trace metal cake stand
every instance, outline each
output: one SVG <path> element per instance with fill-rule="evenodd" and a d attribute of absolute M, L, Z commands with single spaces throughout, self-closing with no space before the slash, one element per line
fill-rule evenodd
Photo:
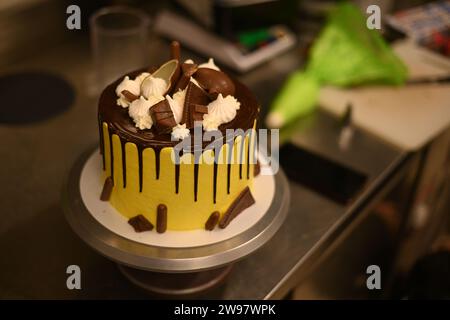
<path fill-rule="evenodd" d="M 65 216 L 69 224 L 78 236 L 96 251 L 117 263 L 121 272 L 133 283 L 155 294 L 166 296 L 187 296 L 200 293 L 212 288 L 222 283 L 231 268 L 231 263 L 243 258 L 256 250 L 266 243 L 273 236 L 283 223 L 287 214 L 290 198 L 289 186 L 286 178 L 281 169 L 275 174 L 275 192 L 272 203 L 266 213 L 255 224 L 245 231 L 227 240 L 209 245 L 186 248 L 166 248 L 139 243 L 116 234 L 102 225 L 93 217 L 84 204 L 80 192 L 80 178 L 83 167 L 95 149 L 94 147 L 81 155 L 72 168 L 63 189 L 62 200 Z"/>

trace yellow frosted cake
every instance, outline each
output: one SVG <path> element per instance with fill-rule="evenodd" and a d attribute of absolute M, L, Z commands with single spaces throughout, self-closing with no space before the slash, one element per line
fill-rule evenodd
<path fill-rule="evenodd" d="M 256 121 L 259 111 L 259 105 L 250 90 L 238 81 L 230 78 L 215 65 L 212 59 L 205 63 L 197 65 L 192 60 L 180 61 L 178 43 L 172 43 L 172 58 L 154 71 L 139 70 L 122 77 L 107 87 L 101 94 L 98 111 L 100 146 L 103 162 L 102 180 L 104 184 L 101 199 L 107 201 L 129 220 L 130 225 L 138 232 L 149 231 L 156 227 L 156 231 L 161 233 L 167 230 L 183 230 L 224 228 L 242 211 L 254 203 L 251 190 L 255 169 L 254 143 Z"/>

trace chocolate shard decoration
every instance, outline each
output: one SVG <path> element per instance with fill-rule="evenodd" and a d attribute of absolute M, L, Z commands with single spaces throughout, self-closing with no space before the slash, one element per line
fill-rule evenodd
<path fill-rule="evenodd" d="M 181 71 L 180 64 L 178 60 L 172 59 L 161 65 L 158 69 L 151 73 L 152 77 L 160 78 L 164 79 L 168 85 L 167 89 L 163 96 L 167 94 L 171 94 L 179 79 Z M 145 84 L 146 79 L 142 82 L 141 87 Z"/>
<path fill-rule="evenodd" d="M 214 211 L 209 217 L 205 224 L 205 230 L 212 231 L 215 227 L 219 221 L 220 215 L 219 211 Z"/>
<path fill-rule="evenodd" d="M 100 200 L 103 201 L 109 201 L 113 188 L 114 184 L 112 179 L 110 176 L 105 179 L 105 180 L 103 188 L 100 196 Z"/>
<path fill-rule="evenodd" d="M 190 81 L 191 76 L 198 70 L 198 66 L 197 64 L 183 63 L 181 66 L 181 75 L 174 89 L 175 93 L 180 90 L 184 90 L 188 85 Z"/>
<path fill-rule="evenodd" d="M 179 61 L 180 59 L 180 45 L 178 41 L 172 41 L 171 44 L 170 48 L 171 50 L 171 58 Z"/>
<path fill-rule="evenodd" d="M 190 129 L 194 127 L 194 123 L 195 119 L 200 117 L 200 115 L 193 116 L 199 112 L 201 116 L 200 122 L 203 119 L 203 114 L 202 112 L 206 110 L 206 114 L 208 108 L 205 106 L 209 104 L 210 100 L 206 92 L 202 89 L 192 82 L 189 82 L 186 93 L 184 106 L 182 120 L 181 118 L 181 123 L 186 123 L 186 127 Z M 202 106 L 197 108 L 196 105 Z"/>
<path fill-rule="evenodd" d="M 222 94 L 224 97 L 228 95 L 234 95 L 235 91 L 235 86 L 232 80 L 224 73 L 213 69 L 205 68 L 199 68 L 193 76 L 204 90 L 206 91 L 211 99 L 217 99 L 218 94 Z"/>
<path fill-rule="evenodd" d="M 179 63 L 173 74 L 171 78 L 170 79 L 170 85 L 167 94 L 173 95 L 172 94 L 174 93 L 174 89 L 181 75 L 181 69 Z"/>
<path fill-rule="evenodd" d="M 121 92 L 128 101 L 133 102 L 133 101 L 138 99 L 139 97 L 136 95 L 127 90 L 124 90 Z"/>
<path fill-rule="evenodd" d="M 159 204 L 157 208 L 157 224 L 156 229 L 158 233 L 163 233 L 166 231 L 167 227 L 167 209 L 166 205 L 162 204 Z"/>
<path fill-rule="evenodd" d="M 149 112 L 152 119 L 154 125 L 158 133 L 162 134 L 171 132 L 172 128 L 176 126 L 177 124 L 174 117 L 173 113 L 167 100 L 166 99 L 157 103 L 157 104 L 150 108 Z"/>
<path fill-rule="evenodd" d="M 254 177 L 257 177 L 260 173 L 261 169 L 260 167 L 260 163 L 258 159 L 257 162 L 254 167 Z"/>
<path fill-rule="evenodd" d="M 134 228 L 135 232 L 139 232 L 150 231 L 154 228 L 153 224 L 142 215 L 140 214 L 136 216 L 129 219 L 128 222 L 133 228 Z"/>
<path fill-rule="evenodd" d="M 182 63 L 181 67 L 182 73 L 190 77 L 198 70 L 198 65 L 194 63 Z"/>
<path fill-rule="evenodd" d="M 208 107 L 203 105 L 193 104 L 190 105 L 191 109 L 191 110 L 193 121 L 203 121 L 203 115 L 208 113 Z"/>
<path fill-rule="evenodd" d="M 248 187 L 246 187 L 233 202 L 225 213 L 221 219 L 219 223 L 219 227 L 223 229 L 229 225 L 229 223 L 245 209 L 249 207 L 255 203 L 255 201 Z"/>

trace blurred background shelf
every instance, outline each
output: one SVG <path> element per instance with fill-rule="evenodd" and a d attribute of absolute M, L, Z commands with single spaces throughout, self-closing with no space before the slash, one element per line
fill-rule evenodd
<path fill-rule="evenodd" d="M 298 298 L 398 298 L 404 294 L 402 283 L 417 260 L 429 251 L 436 238 L 449 230 L 449 125 L 448 90 L 440 91 L 440 85 L 433 85 L 427 89 L 430 100 L 417 91 L 418 85 L 408 86 L 403 94 L 410 100 L 397 109 L 395 100 L 388 98 L 386 104 L 379 96 L 398 97 L 391 89 L 359 89 L 349 92 L 326 88 L 319 109 L 281 131 L 283 165 L 286 172 L 293 172 L 289 178 L 292 197 L 287 221 L 270 242 L 252 255 L 236 264 L 224 286 L 210 294 L 209 298 L 239 299 Z M 153 23 L 161 10 L 184 12 L 176 1 L 82 1 L 83 26 L 81 31 L 68 31 L 65 27 L 65 8 L 73 1 L 23 0 L 0 4 L 0 75 L 39 70 L 56 74 L 66 81 L 75 92 L 74 102 L 66 111 L 36 122 L 16 125 L 0 123 L 1 148 L 0 161 L 2 220 L 0 224 L 0 250 L 7 254 L 7 259 L 0 259 L 0 298 L 44 298 L 83 299 L 148 298 L 146 294 L 134 286 L 123 277 L 114 263 L 99 255 L 80 241 L 65 222 L 60 202 L 60 192 L 69 169 L 79 155 L 98 140 L 97 107 L 98 89 L 95 84 L 86 18 L 99 7 L 113 3 L 130 4 L 143 9 L 151 16 Z M 323 23 L 323 15 L 335 1 L 299 2 L 292 14 L 296 18 L 285 25 L 297 35 L 296 43 L 289 49 L 243 73 L 224 68 L 250 87 L 261 103 L 262 120 L 267 113 L 268 107 L 290 73 L 304 65 L 309 46 Z M 340 201 L 307 182 L 315 174 L 305 175 L 315 160 L 322 164 L 327 177 L 348 176 L 352 185 L 351 192 L 339 194 Z M 168 59 L 168 41 L 151 30 L 148 41 L 148 64 L 156 65 Z M 368 264 L 380 264 L 383 274 L 383 292 L 369 292 L 365 285 L 365 271 Z M 354 99 L 351 123 L 353 134 L 347 150 L 342 149 L 339 138 L 345 126 L 341 120 L 348 99 Z M 67 290 L 65 269 L 70 263 L 79 265 L 83 273 L 83 291 Z M 207 59 L 204 54 L 183 47 L 182 56 L 201 62 Z M 390 11 L 421 1 L 382 1 Z M 371 93 L 383 107 L 378 118 L 365 102 L 372 103 Z M 335 181 L 333 193 L 343 186 L 342 181 Z M 37 20 L 41 28 L 33 28 Z"/>

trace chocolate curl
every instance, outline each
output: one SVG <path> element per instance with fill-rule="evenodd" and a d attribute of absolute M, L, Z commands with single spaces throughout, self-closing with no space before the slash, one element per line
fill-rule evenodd
<path fill-rule="evenodd" d="M 142 215 L 140 214 L 136 216 L 129 219 L 128 222 L 133 228 L 134 228 L 135 232 L 139 232 L 150 231 L 154 228 L 153 224 Z"/>
<path fill-rule="evenodd" d="M 149 112 L 152 119 L 154 125 L 158 133 L 162 134 L 171 132 L 172 128 L 176 126 L 177 124 L 174 117 L 173 113 L 167 100 L 166 99 L 157 103 L 157 104 L 150 108 Z"/>
<path fill-rule="evenodd" d="M 214 211 L 209 217 L 205 224 L 205 230 L 211 231 L 214 229 L 218 222 L 220 217 L 220 213 L 218 211 Z"/>
<path fill-rule="evenodd" d="M 201 113 L 201 117 L 200 122 L 203 118 L 203 112 L 207 114 L 207 109 L 206 105 L 211 101 L 205 91 L 193 83 L 189 82 L 186 93 L 184 106 L 182 120 L 181 118 L 181 123 L 185 123 L 187 128 L 193 128 L 194 124 L 194 121 L 200 117 L 197 113 Z M 196 105 L 200 106 L 202 107 L 196 107 Z"/>
<path fill-rule="evenodd" d="M 249 207 L 255 203 L 255 201 L 248 187 L 246 187 L 233 202 L 223 216 L 219 223 L 219 227 L 223 229 L 229 225 L 229 223 L 245 209 Z"/>
<path fill-rule="evenodd" d="M 105 180 L 103 188 L 100 196 L 100 200 L 103 201 L 109 201 L 112 191 L 114 184 L 112 179 L 110 176 L 105 179 Z"/>
<path fill-rule="evenodd" d="M 188 85 L 190 81 L 191 76 L 198 70 L 198 65 L 196 64 L 183 63 L 181 66 L 181 75 L 174 89 L 174 93 L 180 90 L 184 90 Z"/>
<path fill-rule="evenodd" d="M 133 101 L 138 99 L 139 97 L 136 95 L 127 90 L 124 90 L 121 92 L 126 99 L 130 102 L 134 102 Z"/>
<path fill-rule="evenodd" d="M 178 41 L 172 41 L 171 44 L 170 48 L 171 52 L 171 58 L 179 61 L 180 59 L 180 45 Z"/>
<path fill-rule="evenodd" d="M 205 68 L 199 68 L 193 76 L 204 90 L 206 91 L 211 99 L 217 99 L 218 94 L 222 94 L 224 97 L 228 95 L 234 95 L 235 91 L 235 87 L 233 82 L 225 73 L 213 69 Z"/>
<path fill-rule="evenodd" d="M 159 204 L 157 208 L 157 225 L 156 229 L 158 233 L 163 233 L 166 231 L 167 227 L 167 207 L 163 204 Z"/>

